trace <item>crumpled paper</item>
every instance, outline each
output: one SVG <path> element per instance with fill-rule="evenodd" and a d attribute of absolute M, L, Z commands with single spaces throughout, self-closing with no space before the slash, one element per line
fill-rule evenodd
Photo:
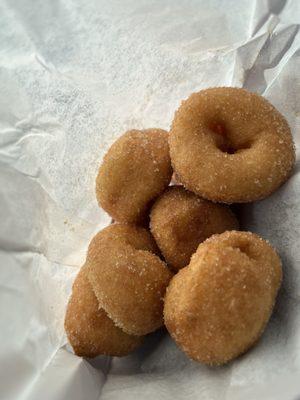
<path fill-rule="evenodd" d="M 299 160 L 291 178 L 282 188 L 266 200 L 242 207 L 241 214 L 243 228 L 259 233 L 278 248 L 284 263 L 284 281 L 274 313 L 265 333 L 254 349 L 225 367 L 209 368 L 188 360 L 163 331 L 153 334 L 142 349 L 123 359 L 102 357 L 92 361 L 83 360 L 72 354 L 67 344 L 63 328 L 64 313 L 72 282 L 85 257 L 87 246 L 93 234 L 110 222 L 108 216 L 98 208 L 94 193 L 94 181 L 99 163 L 110 144 L 127 128 L 169 127 L 176 108 L 190 93 L 211 86 L 239 86 L 260 93 L 272 102 L 289 120 L 298 150 L 300 143 L 300 2 L 296 0 L 228 1 L 127 0 L 123 1 L 43 0 L 0 1 L 0 264 L 1 345 L 0 350 L 0 399 L 19 399 L 72 400 L 165 399 L 292 400 L 300 398 L 300 202 Z"/>

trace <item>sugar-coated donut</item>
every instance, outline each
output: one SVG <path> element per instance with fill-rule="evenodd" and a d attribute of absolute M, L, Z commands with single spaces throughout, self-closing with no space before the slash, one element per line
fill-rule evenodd
<path fill-rule="evenodd" d="M 102 164 L 100 167 L 96 181 L 96 195 L 99 205 L 113 217 L 117 221 L 127 223 L 139 223 L 143 220 L 151 202 L 156 197 L 167 187 L 171 179 L 172 171 L 168 143 L 168 133 L 163 130 L 155 128 L 143 130 L 130 130 L 120 137 L 110 148 L 105 156 Z"/>
<path fill-rule="evenodd" d="M 141 344 L 141 337 L 129 335 L 124 332 L 114 324 L 112 320 L 108 317 L 104 310 L 99 307 L 98 301 L 87 278 L 87 269 L 83 267 L 75 279 L 73 286 L 72 293 L 67 308 L 65 320 L 65 329 L 70 343 L 76 355 L 86 357 L 94 357 L 100 355 L 125 356 L 136 348 Z"/>
<path fill-rule="evenodd" d="M 93 239 L 89 247 L 87 259 L 89 280 L 100 304 L 117 326 L 129 334 L 138 335 L 144 335 L 157 329 L 163 324 L 163 299 L 166 288 L 172 275 L 163 261 L 154 253 L 157 249 L 154 240 L 149 232 L 143 228 L 122 224 L 113 224 L 99 232 Z"/>
<path fill-rule="evenodd" d="M 295 161 L 295 151 L 289 127 L 284 117 L 265 99 L 257 94 L 251 93 L 243 89 L 224 87 L 204 90 L 193 94 L 181 104 L 175 115 L 169 137 L 170 152 L 173 168 L 180 181 L 186 188 L 207 199 L 226 203 L 255 201 L 266 197 L 278 188 L 289 176 Z"/>
<path fill-rule="evenodd" d="M 186 190 L 183 186 L 170 186 L 162 195 L 158 197 L 151 210 L 150 217 L 150 223 L 151 231 L 168 265 L 176 271 L 188 265 L 192 255 L 196 250 L 199 244 L 212 235 L 216 233 L 221 233 L 227 230 L 234 230 L 238 229 L 238 222 L 235 216 L 228 206 L 217 204 L 203 199 L 191 192 Z"/>
<path fill-rule="evenodd" d="M 172 279 L 165 296 L 164 316 L 166 327 L 175 341 L 190 358 L 211 365 L 223 364 L 243 353 L 255 343 L 262 333 L 271 314 L 277 293 L 281 283 L 282 275 L 281 263 L 279 257 L 270 245 L 257 235 L 247 232 L 231 231 L 215 235 L 200 244 L 189 265 L 181 270 Z"/>

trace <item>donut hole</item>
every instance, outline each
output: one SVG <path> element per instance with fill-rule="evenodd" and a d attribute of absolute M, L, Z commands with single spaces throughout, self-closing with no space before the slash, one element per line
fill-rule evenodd
<path fill-rule="evenodd" d="M 243 243 L 239 245 L 238 248 L 241 252 L 245 254 L 249 257 L 250 252 L 249 249 L 249 244 L 247 243 Z"/>
<path fill-rule="evenodd" d="M 238 146 L 229 145 L 226 149 L 226 146 L 225 149 L 219 149 L 223 152 L 229 154 L 235 154 L 244 150 L 246 150 L 250 148 L 251 147 L 251 143 L 249 142 L 245 142 L 247 143 L 241 144 Z"/>
<path fill-rule="evenodd" d="M 219 121 L 214 121 L 209 124 L 209 128 L 215 133 L 224 137 L 228 137 L 227 136 L 226 128 L 224 123 Z"/>
<path fill-rule="evenodd" d="M 241 253 L 245 254 L 249 259 L 255 259 L 255 253 L 254 255 L 253 250 L 251 244 L 247 242 L 241 242 L 243 243 L 239 243 L 234 246 L 234 248 L 238 249 Z"/>
<path fill-rule="evenodd" d="M 251 146 L 251 142 L 247 142 L 238 144 L 234 144 L 230 138 L 230 135 L 227 128 L 226 127 L 224 122 L 220 121 L 214 121 L 209 123 L 209 130 L 213 132 L 215 137 L 215 143 L 217 148 L 224 153 L 231 154 L 229 155 L 235 154 L 243 150 L 249 149 Z"/>

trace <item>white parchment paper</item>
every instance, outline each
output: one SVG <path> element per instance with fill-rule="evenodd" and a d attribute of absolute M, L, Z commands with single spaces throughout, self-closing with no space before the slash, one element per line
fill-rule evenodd
<path fill-rule="evenodd" d="M 299 161 L 291 179 L 269 199 L 242 208 L 243 229 L 251 229 L 268 239 L 278 248 L 284 263 L 284 282 L 274 314 L 262 339 L 255 348 L 244 356 L 222 368 L 209 368 L 190 361 L 162 331 L 152 335 L 142 349 L 123 359 L 98 358 L 91 363 L 69 353 L 63 329 L 64 312 L 73 279 L 84 260 L 86 248 L 93 234 L 110 220 L 97 206 L 94 191 L 94 179 L 103 154 L 114 140 L 128 128 L 169 127 L 179 102 L 192 92 L 211 86 L 241 86 L 264 95 L 286 116 L 291 126 L 296 144 L 300 147 L 300 4 L 298 0 L 281 1 L 219 0 L 88 0 L 0 0 L 0 333 L 0 399 L 51 400 L 201 399 L 292 400 L 300 398 L 300 187 Z"/>

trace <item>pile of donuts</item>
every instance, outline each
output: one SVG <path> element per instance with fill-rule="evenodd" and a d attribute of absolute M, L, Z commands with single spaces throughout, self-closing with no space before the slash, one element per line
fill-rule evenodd
<path fill-rule="evenodd" d="M 165 325 L 167 330 L 176 343 L 191 359 L 210 365 L 222 365 L 247 351 L 261 336 L 270 317 L 282 279 L 282 268 L 279 256 L 269 243 L 254 233 L 239 231 L 239 223 L 229 204 L 253 202 L 269 196 L 287 180 L 295 162 L 295 151 L 290 129 L 284 117 L 265 98 L 242 89 L 226 87 L 207 89 L 191 95 L 177 110 L 169 133 L 160 129 L 132 130 L 126 132 L 110 147 L 101 164 L 96 181 L 96 194 L 99 205 L 112 217 L 113 223 L 95 235 L 89 245 L 85 263 L 75 279 L 65 318 L 65 330 L 75 354 L 86 357 L 94 357 L 99 355 L 124 356 L 140 346 L 147 335 Z"/>

